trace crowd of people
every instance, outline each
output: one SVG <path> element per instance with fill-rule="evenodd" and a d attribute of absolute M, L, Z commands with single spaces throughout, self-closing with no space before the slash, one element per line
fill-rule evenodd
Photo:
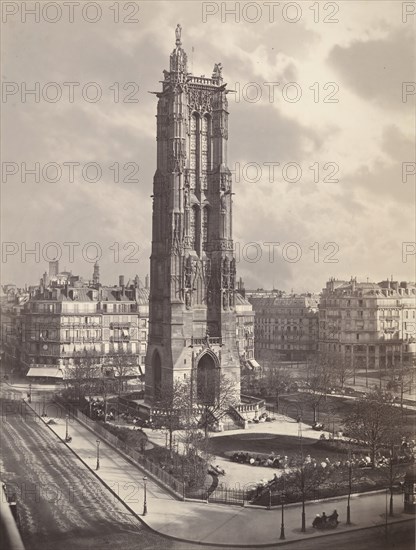
<path fill-rule="evenodd" d="M 255 466 L 263 466 L 277 468 L 286 468 L 289 464 L 289 460 L 287 456 L 276 455 L 272 454 L 268 456 L 264 457 L 258 455 L 253 455 L 247 452 L 235 452 L 231 457 L 231 461 L 243 464 L 247 464 Z"/>
<path fill-rule="evenodd" d="M 108 409 L 105 402 L 101 400 L 97 399 L 91 398 L 89 405 L 89 409 L 90 417 L 95 420 L 100 420 L 111 421 L 115 419 L 116 412 L 114 408 Z"/>
<path fill-rule="evenodd" d="M 339 521 L 338 520 L 339 515 L 335 509 L 331 515 L 327 516 L 325 512 L 321 513 L 323 515 L 317 514 L 312 523 L 312 526 L 317 529 L 321 529 L 334 528 L 338 525 Z"/>

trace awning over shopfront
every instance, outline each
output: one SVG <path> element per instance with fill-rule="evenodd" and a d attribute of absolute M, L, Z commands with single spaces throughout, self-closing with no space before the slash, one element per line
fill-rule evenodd
<path fill-rule="evenodd" d="M 31 367 L 28 372 L 26 376 L 29 377 L 40 377 L 51 378 L 62 379 L 63 375 L 62 371 L 56 367 Z"/>

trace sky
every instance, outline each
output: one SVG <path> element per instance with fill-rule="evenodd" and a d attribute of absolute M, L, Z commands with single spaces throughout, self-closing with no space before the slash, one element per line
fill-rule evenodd
<path fill-rule="evenodd" d="M 2 75 L 2 261 L 2 283 L 37 284 L 49 261 L 59 256 L 61 268 L 91 279 L 94 261 L 98 258 L 103 284 L 116 284 L 120 273 L 128 280 L 138 274 L 143 280 L 149 269 L 151 234 L 152 181 L 156 166 L 156 96 L 147 92 L 158 91 L 175 42 L 175 26 L 181 23 L 183 47 L 188 54 L 189 70 L 196 76 L 211 76 L 214 64 L 222 62 L 224 79 L 230 91 L 228 165 L 233 174 L 233 227 L 238 275 L 244 279 L 246 288 L 276 288 L 298 292 L 320 292 L 329 278 L 379 281 L 392 276 L 396 280 L 415 280 L 415 46 L 416 13 L 412 2 L 382 1 L 308 2 L 189 2 L 73 2 L 65 3 L 3 2 Z"/>

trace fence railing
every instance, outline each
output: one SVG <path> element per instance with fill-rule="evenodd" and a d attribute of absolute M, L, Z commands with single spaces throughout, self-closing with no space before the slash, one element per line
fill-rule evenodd
<path fill-rule="evenodd" d="M 243 506 L 248 499 L 247 491 L 240 489 L 218 486 L 211 494 L 207 495 L 208 502 L 212 502 L 219 503 Z"/>
<path fill-rule="evenodd" d="M 228 415 L 237 426 L 244 428 L 246 427 L 246 419 L 241 415 L 239 411 L 236 407 L 230 406 L 227 412 Z"/>
<path fill-rule="evenodd" d="M 150 460 L 146 458 L 140 453 L 119 439 L 116 435 L 112 434 L 102 425 L 92 420 L 80 411 L 58 397 L 55 397 L 56 402 L 69 410 L 70 414 L 86 425 L 104 440 L 123 452 L 144 469 L 148 473 L 152 475 L 175 492 L 178 497 L 183 497 L 184 491 L 184 484 Z"/>

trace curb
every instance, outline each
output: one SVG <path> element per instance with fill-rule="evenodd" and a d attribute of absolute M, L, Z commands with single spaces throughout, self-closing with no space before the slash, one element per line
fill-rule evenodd
<path fill-rule="evenodd" d="M 359 493 L 351 493 L 350 498 L 364 498 L 368 495 L 385 494 L 386 490 L 391 490 L 387 487 L 383 489 L 379 489 L 371 491 Z M 340 495 L 331 497 L 313 500 L 305 500 L 305 505 L 310 504 L 316 504 L 322 502 L 328 502 L 335 501 L 347 498 L 348 495 Z M 259 505 L 247 503 L 244 507 L 258 510 L 261 509 L 269 509 L 276 510 L 281 508 L 281 504 L 274 505 L 269 508 L 264 505 Z M 300 502 L 285 503 L 285 509 L 291 507 L 300 505 L 302 501 L 298 501 Z"/>
<path fill-rule="evenodd" d="M 43 419 L 30 405 L 25 401 L 25 405 L 30 408 L 35 415 L 38 416 L 49 429 L 71 452 L 94 476 L 98 480 L 106 487 L 129 512 L 152 532 L 167 539 L 200 546 L 204 546 L 221 549 L 222 548 L 245 548 L 249 549 L 256 548 L 274 548 L 276 545 L 281 546 L 298 543 L 305 540 L 313 540 L 353 531 L 355 532 L 385 526 L 385 522 L 361 527 L 350 527 L 342 531 L 333 531 L 326 533 L 316 534 L 312 537 L 305 533 L 302 538 L 298 538 L 291 540 L 286 540 L 282 541 L 278 540 L 271 542 L 255 544 L 239 544 L 219 542 L 217 543 L 194 540 L 178 537 L 164 533 L 153 528 L 138 513 L 131 509 L 129 505 L 119 497 L 107 483 L 80 457 L 76 453 Z M 388 523 L 389 526 L 415 520 L 412 516 L 409 518 L 401 518 Z M 118 452 L 120 452 L 117 448 L 113 448 Z M 133 461 L 133 466 L 137 466 Z"/>
<path fill-rule="evenodd" d="M 103 441 L 130 463 L 137 468 L 144 474 L 152 479 L 157 485 L 171 494 L 175 499 L 182 502 L 184 497 L 165 484 L 158 478 L 153 474 L 147 470 L 141 465 L 134 461 L 134 459 L 127 454 L 122 450 L 117 447 L 110 442 L 103 438 L 102 435 L 97 433 L 92 427 L 85 423 L 80 419 L 76 416 L 72 414 L 72 418 L 83 426 Z M 63 405 L 58 402 L 54 402 L 59 406 L 65 409 Z"/>

